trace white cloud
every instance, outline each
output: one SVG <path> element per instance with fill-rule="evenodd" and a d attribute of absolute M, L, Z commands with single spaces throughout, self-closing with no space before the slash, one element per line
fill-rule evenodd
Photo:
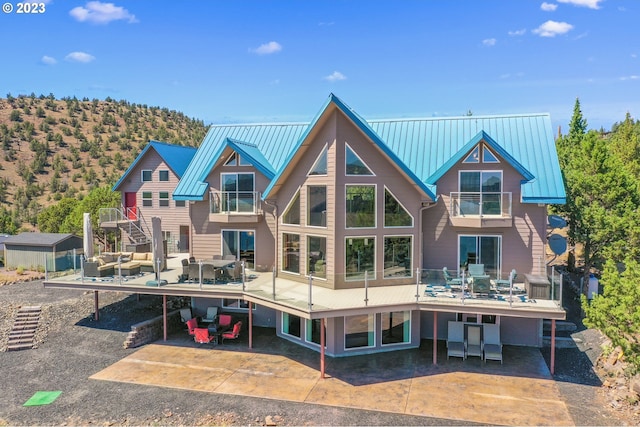
<path fill-rule="evenodd" d="M 603 1 L 604 0 L 556 0 L 560 3 L 571 4 L 575 6 L 591 8 L 592 9 L 599 9 L 599 3 Z"/>
<path fill-rule="evenodd" d="M 57 63 L 57 61 L 55 58 L 45 55 L 41 58 L 41 62 L 46 65 L 53 65 Z"/>
<path fill-rule="evenodd" d="M 554 37 L 557 35 L 565 34 L 574 28 L 573 25 L 569 24 L 565 22 L 558 22 L 550 20 L 541 25 L 536 29 L 532 30 L 532 32 L 541 36 L 542 37 Z"/>
<path fill-rule="evenodd" d="M 620 78 L 620 80 L 624 81 L 629 80 L 636 80 L 640 79 L 640 76 L 636 75 L 632 75 L 628 76 L 625 76 Z"/>
<path fill-rule="evenodd" d="M 519 29 L 521 30 L 509 31 L 508 30 L 508 35 L 511 36 L 520 36 L 525 34 L 526 33 L 526 29 Z"/>
<path fill-rule="evenodd" d="M 68 54 L 65 58 L 68 61 L 75 62 L 88 63 L 96 59 L 95 58 L 95 57 L 87 53 L 83 52 L 76 51 Z"/>
<path fill-rule="evenodd" d="M 542 11 L 550 11 L 548 12 L 555 11 L 559 5 L 551 3 L 543 2 L 540 7 Z"/>
<path fill-rule="evenodd" d="M 329 75 L 324 77 L 323 79 L 328 81 L 331 82 L 346 80 L 347 78 L 345 75 L 338 71 L 334 71 L 333 73 Z"/>
<path fill-rule="evenodd" d="M 127 21 L 129 23 L 134 23 L 138 22 L 135 16 L 122 7 L 116 6 L 112 3 L 103 3 L 99 1 L 88 1 L 84 7 L 79 6 L 72 9 L 69 14 L 79 22 L 88 22 L 96 24 L 107 24 L 112 21 L 121 20 Z"/>
<path fill-rule="evenodd" d="M 260 55 L 264 55 L 276 53 L 282 50 L 282 46 L 278 43 L 274 41 L 272 41 L 261 45 L 257 48 L 253 49 L 249 49 L 249 51 Z"/>
<path fill-rule="evenodd" d="M 482 42 L 483 45 L 486 46 L 493 46 L 496 44 L 496 40 L 495 38 L 491 38 L 489 39 L 484 39 Z"/>

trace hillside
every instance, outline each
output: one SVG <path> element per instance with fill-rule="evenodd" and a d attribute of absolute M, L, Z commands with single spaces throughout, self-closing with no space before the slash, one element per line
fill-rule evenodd
<path fill-rule="evenodd" d="M 155 140 L 197 147 L 207 130 L 202 121 L 187 117 L 183 114 L 169 109 L 132 103 L 125 101 L 69 98 L 57 99 L 52 94 L 48 96 L 31 94 L 0 99 L 0 141 L 2 149 L 0 160 L 0 233 L 10 231 L 6 224 L 9 216 L 12 224 L 27 229 L 36 228 L 36 217 L 39 211 L 64 197 L 82 198 L 92 188 L 112 185 L 121 175 L 150 140 Z"/>

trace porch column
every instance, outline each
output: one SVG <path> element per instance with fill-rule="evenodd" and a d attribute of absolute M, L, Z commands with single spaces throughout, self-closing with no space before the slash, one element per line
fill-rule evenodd
<path fill-rule="evenodd" d="M 433 320 L 434 320 L 433 333 L 433 364 L 437 366 L 437 312 L 434 311 Z"/>
<path fill-rule="evenodd" d="M 325 377 L 325 318 L 321 318 L 320 331 L 320 375 L 323 380 Z"/>
<path fill-rule="evenodd" d="M 167 294 L 163 295 L 163 327 L 164 341 L 167 341 Z"/>
<path fill-rule="evenodd" d="M 555 319 L 551 319 L 551 338 L 550 359 L 550 372 L 553 376 L 555 373 L 555 335 L 556 323 Z"/>
<path fill-rule="evenodd" d="M 96 289 L 94 292 L 94 320 L 98 321 L 99 319 L 99 303 L 98 292 Z"/>
<path fill-rule="evenodd" d="M 252 321 L 253 315 L 252 311 L 253 307 L 253 303 L 249 301 L 248 305 L 249 311 L 248 319 L 248 323 L 249 345 L 249 349 L 252 349 L 252 331 L 253 319 Z"/>

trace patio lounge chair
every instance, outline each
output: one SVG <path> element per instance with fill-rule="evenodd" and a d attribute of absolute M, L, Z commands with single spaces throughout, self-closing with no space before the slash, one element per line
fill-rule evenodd
<path fill-rule="evenodd" d="M 448 336 L 446 344 L 447 346 L 447 358 L 449 359 L 450 356 L 466 358 L 465 352 L 464 341 L 464 325 L 462 322 L 450 321 L 448 323 Z"/>
<path fill-rule="evenodd" d="M 510 272 L 510 276 L 505 279 L 498 279 L 495 281 L 496 285 L 496 288 L 498 292 L 507 292 L 510 290 L 510 286 L 513 281 L 514 283 L 517 276 L 517 273 L 515 269 L 514 269 Z M 511 282 L 509 277 L 513 278 Z"/>
<path fill-rule="evenodd" d="M 228 328 L 231 326 L 232 319 L 231 315 L 227 314 L 220 314 L 218 318 L 218 325 L 221 330 L 225 330 L 223 329 Z"/>
<path fill-rule="evenodd" d="M 214 306 L 211 306 L 207 308 L 207 312 L 205 317 L 201 319 L 202 324 L 203 323 L 214 323 L 216 320 L 218 311 L 218 307 Z"/>
<path fill-rule="evenodd" d="M 468 267 L 468 273 L 469 277 L 480 276 L 484 276 L 485 274 L 484 264 L 469 264 Z"/>
<path fill-rule="evenodd" d="M 484 357 L 483 349 L 482 330 L 482 326 L 478 325 L 467 325 L 466 337 L 464 342 L 465 352 L 466 356 L 477 356 L 483 359 Z"/>
<path fill-rule="evenodd" d="M 237 339 L 239 336 L 241 329 L 242 323 L 243 322 L 239 321 L 234 324 L 233 329 L 232 331 L 222 333 L 222 342 L 223 344 L 225 339 Z"/>
<path fill-rule="evenodd" d="M 448 285 L 452 288 L 461 288 L 462 286 L 462 279 L 460 278 L 453 278 L 446 267 L 443 267 L 443 273 L 446 284 Z"/>
<path fill-rule="evenodd" d="M 194 339 L 195 342 L 202 344 L 214 342 L 215 344 L 216 339 L 215 335 L 210 335 L 209 332 L 208 328 L 195 328 Z"/>
<path fill-rule="evenodd" d="M 215 284 L 216 280 L 216 268 L 211 264 L 203 263 L 202 266 L 202 282 L 205 283 L 211 284 Z"/>
<path fill-rule="evenodd" d="M 184 323 L 193 318 L 192 312 L 190 307 L 186 307 L 188 308 L 181 308 L 180 311 L 181 321 Z"/>
<path fill-rule="evenodd" d="M 491 282 L 490 281 L 489 276 L 485 275 L 486 276 L 477 276 L 473 277 L 471 285 L 472 290 L 471 291 L 474 296 L 481 295 L 489 295 L 491 286 Z"/>
<path fill-rule="evenodd" d="M 196 318 L 191 318 L 193 319 L 189 319 L 186 323 L 187 323 L 188 332 L 190 335 L 194 335 L 195 334 L 195 330 L 198 326 L 198 323 Z"/>
<path fill-rule="evenodd" d="M 495 360 L 499 360 L 502 365 L 502 345 L 500 337 L 500 326 L 495 324 L 486 324 L 483 326 L 484 330 L 484 356 L 485 364 L 487 359 Z"/>

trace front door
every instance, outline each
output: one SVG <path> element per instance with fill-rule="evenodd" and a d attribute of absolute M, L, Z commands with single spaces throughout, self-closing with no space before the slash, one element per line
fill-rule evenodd
<path fill-rule="evenodd" d="M 255 262 L 255 253 L 254 230 L 222 230 L 223 242 L 223 246 L 222 255 L 234 255 L 239 260 L 245 260 L 246 266 L 248 268 L 254 268 Z"/>
<path fill-rule="evenodd" d="M 128 219 L 133 220 L 137 220 L 136 196 L 136 192 L 125 192 L 125 215 Z"/>
<path fill-rule="evenodd" d="M 190 247 L 189 236 L 189 226 L 181 225 L 179 231 L 180 236 L 179 239 L 177 246 L 178 246 L 178 252 L 183 253 L 189 252 Z"/>

